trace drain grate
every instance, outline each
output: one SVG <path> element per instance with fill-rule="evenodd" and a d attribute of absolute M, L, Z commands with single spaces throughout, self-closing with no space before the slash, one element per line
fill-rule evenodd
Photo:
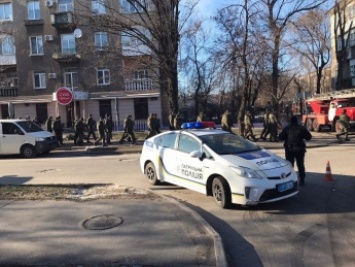
<path fill-rule="evenodd" d="M 123 218 L 112 215 L 99 215 L 90 218 L 84 221 L 82 224 L 85 229 L 92 230 L 105 230 L 113 228 L 118 226 L 123 223 Z"/>

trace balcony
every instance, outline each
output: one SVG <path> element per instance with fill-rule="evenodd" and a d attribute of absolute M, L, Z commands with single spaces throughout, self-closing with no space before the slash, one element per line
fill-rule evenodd
<path fill-rule="evenodd" d="M 72 12 L 59 12 L 61 13 L 57 13 L 51 14 L 51 22 L 52 26 L 58 29 L 70 29 L 75 28 L 75 26 L 74 17 Z"/>
<path fill-rule="evenodd" d="M 54 52 L 52 56 L 53 59 L 60 63 L 66 63 L 79 62 L 81 58 L 80 54 L 79 54 L 75 52 L 72 53 Z"/>
<path fill-rule="evenodd" d="M 17 65 L 16 56 L 14 55 L 8 55 L 10 56 L 6 55 L 2 55 L 1 57 L 0 55 L 0 66 L 4 67 L 15 66 Z"/>
<path fill-rule="evenodd" d="M 0 85 L 0 97 L 17 97 L 18 95 L 18 89 L 17 87 L 13 87 L 5 86 Z"/>
<path fill-rule="evenodd" d="M 44 23 L 45 22 L 41 19 L 37 19 L 39 20 L 25 20 L 24 22 L 25 26 L 32 26 L 43 25 Z"/>
<path fill-rule="evenodd" d="M 125 91 L 143 91 L 152 90 L 152 80 L 148 78 L 143 78 L 145 79 L 126 79 L 125 82 Z"/>

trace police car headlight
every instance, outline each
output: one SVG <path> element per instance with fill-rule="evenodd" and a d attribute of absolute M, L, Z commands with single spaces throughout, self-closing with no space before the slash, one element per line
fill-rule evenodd
<path fill-rule="evenodd" d="M 239 176 L 247 178 L 262 179 L 262 177 L 255 171 L 251 169 L 242 167 L 236 167 L 232 166 L 234 167 L 230 167 L 233 171 L 237 173 Z"/>
<path fill-rule="evenodd" d="M 35 141 L 40 142 L 41 141 L 45 141 L 45 138 L 41 137 L 37 137 L 36 139 L 35 137 Z"/>

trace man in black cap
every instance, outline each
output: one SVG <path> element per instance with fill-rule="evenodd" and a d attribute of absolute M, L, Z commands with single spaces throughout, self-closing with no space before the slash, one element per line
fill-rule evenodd
<path fill-rule="evenodd" d="M 290 124 L 283 129 L 279 136 L 279 140 L 284 140 L 285 156 L 288 161 L 294 166 L 294 161 L 296 160 L 300 182 L 301 186 L 305 185 L 305 170 L 304 161 L 306 150 L 306 145 L 304 140 L 311 140 L 312 136 L 310 132 L 304 127 L 298 124 L 297 117 L 293 116 L 290 119 Z"/>

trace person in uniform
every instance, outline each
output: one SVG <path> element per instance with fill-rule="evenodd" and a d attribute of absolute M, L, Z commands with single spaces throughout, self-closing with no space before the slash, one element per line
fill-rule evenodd
<path fill-rule="evenodd" d="M 246 111 L 244 118 L 244 137 L 247 139 L 255 142 L 256 140 L 255 136 L 254 135 L 253 130 L 254 126 L 253 125 L 251 113 L 248 111 Z"/>
<path fill-rule="evenodd" d="M 57 138 L 60 147 L 61 146 L 63 145 L 63 129 L 64 129 L 63 125 L 61 121 L 61 117 L 59 116 L 58 116 L 53 123 L 53 127 L 52 127 L 55 134 Z"/>
<path fill-rule="evenodd" d="M 222 130 L 228 131 L 232 133 L 232 131 L 233 121 L 232 116 L 229 110 L 226 110 L 222 116 L 221 122 L 221 126 Z"/>
<path fill-rule="evenodd" d="M 268 121 L 269 117 L 269 113 L 270 113 L 268 109 L 267 108 L 263 117 L 263 129 L 260 136 L 260 139 L 265 140 L 266 140 L 268 134 L 270 134 L 269 131 L 269 123 Z"/>
<path fill-rule="evenodd" d="M 113 128 L 114 128 L 114 124 L 110 115 L 107 114 L 106 116 L 105 123 L 107 138 L 106 136 L 107 144 L 111 144 Z"/>
<path fill-rule="evenodd" d="M 270 134 L 270 142 L 277 142 L 278 140 L 278 129 L 279 125 L 282 129 L 282 125 L 277 118 L 275 112 L 273 111 L 271 111 L 268 116 L 268 131 Z M 264 135 L 267 136 L 267 134 Z"/>
<path fill-rule="evenodd" d="M 85 126 L 84 118 L 82 117 L 80 117 L 76 122 L 74 126 L 75 133 L 74 144 L 80 145 L 79 146 L 83 144 L 84 137 L 84 133 L 86 125 Z"/>
<path fill-rule="evenodd" d="M 349 141 L 350 139 L 348 138 L 349 130 L 349 117 L 346 113 L 346 109 L 344 109 L 339 117 L 339 119 L 336 123 L 336 130 L 337 134 L 336 135 L 337 139 L 340 139 L 340 136 L 345 135 L 345 141 Z"/>
<path fill-rule="evenodd" d="M 92 116 L 92 114 L 89 114 L 89 117 L 86 124 L 87 124 L 88 129 L 87 142 L 89 142 L 89 141 L 91 134 L 96 142 L 97 139 L 95 133 L 96 123 Z"/>
<path fill-rule="evenodd" d="M 97 146 L 100 141 L 102 140 L 103 146 L 107 146 L 106 139 L 106 125 L 104 116 L 101 116 L 97 126 L 99 133 L 99 140 L 98 138 L 95 142 L 95 146 Z"/>
<path fill-rule="evenodd" d="M 157 134 L 156 132 L 156 128 L 155 124 L 156 122 L 155 118 L 154 113 L 152 113 L 148 116 L 147 121 L 147 123 L 148 133 L 145 139 L 147 139 Z"/>
<path fill-rule="evenodd" d="M 312 140 L 312 135 L 305 127 L 298 124 L 297 117 L 291 116 L 290 120 L 290 124 L 283 129 L 279 135 L 279 140 L 284 140 L 285 157 L 291 164 L 293 168 L 295 160 L 297 165 L 298 170 L 298 174 L 300 181 L 301 186 L 305 185 L 305 177 L 306 177 L 304 161 L 306 150 L 306 145 L 304 140 Z"/>
<path fill-rule="evenodd" d="M 48 132 L 52 132 L 54 130 L 52 129 L 53 119 L 51 115 L 47 120 L 46 123 L 46 128 Z"/>
<path fill-rule="evenodd" d="M 136 123 L 132 120 L 132 116 L 130 115 L 128 115 L 124 121 L 124 132 L 120 140 L 119 141 L 120 144 L 123 144 L 123 141 L 128 137 L 132 138 L 131 139 L 133 144 L 136 144 L 136 138 L 134 134 L 134 125 Z"/>

